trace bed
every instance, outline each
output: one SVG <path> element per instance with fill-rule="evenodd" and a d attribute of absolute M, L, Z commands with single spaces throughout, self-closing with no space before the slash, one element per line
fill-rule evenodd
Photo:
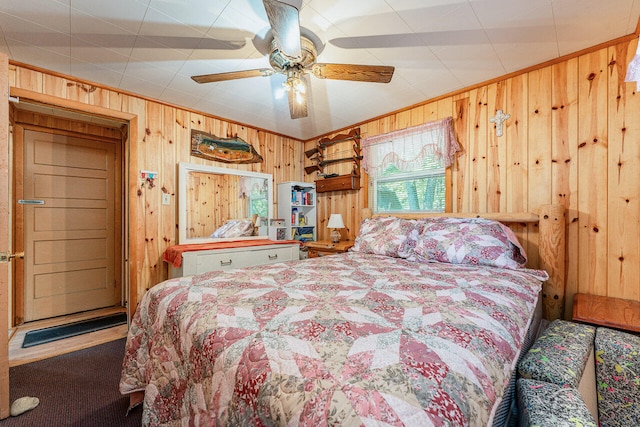
<path fill-rule="evenodd" d="M 365 218 L 352 250 L 344 254 L 171 279 L 151 288 L 142 299 L 130 325 L 119 391 L 130 395 L 132 404 L 143 399 L 143 425 L 407 425 L 501 425 L 509 412 L 511 375 L 534 332 L 544 282 L 546 293 L 562 289 L 563 263 L 558 261 L 564 234 L 564 214 L 554 206 L 546 213 L 500 216 L 538 239 L 524 246 L 541 250 L 533 257 L 545 270 L 525 268 L 525 249 L 512 231 L 490 218 Z"/>

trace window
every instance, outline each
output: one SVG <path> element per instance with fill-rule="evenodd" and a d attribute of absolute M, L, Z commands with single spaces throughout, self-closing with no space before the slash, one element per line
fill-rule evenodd
<path fill-rule="evenodd" d="M 255 214 L 263 218 L 268 218 L 269 209 L 268 204 L 267 184 L 265 179 L 261 178 L 248 177 L 242 176 L 240 182 L 240 186 L 239 197 L 246 199 L 246 206 L 249 217 Z"/>
<path fill-rule="evenodd" d="M 446 191 L 445 184 L 445 170 L 440 165 L 411 173 L 402 173 L 396 166 L 392 164 L 383 175 L 372 180 L 374 200 L 374 212 L 379 213 L 390 213 L 418 211 L 431 211 L 440 212 L 445 210 Z"/>
<path fill-rule="evenodd" d="M 255 192 L 255 191 L 250 194 L 248 199 L 249 207 L 248 211 L 250 215 L 256 214 L 263 218 L 268 218 L 268 201 L 265 193 Z"/>
<path fill-rule="evenodd" d="M 428 212 L 443 212 L 446 207 L 446 187 L 445 170 L 452 162 L 454 154 L 459 148 L 451 127 L 451 118 L 365 139 L 363 143 L 363 166 L 370 177 L 370 199 L 374 213 Z"/>

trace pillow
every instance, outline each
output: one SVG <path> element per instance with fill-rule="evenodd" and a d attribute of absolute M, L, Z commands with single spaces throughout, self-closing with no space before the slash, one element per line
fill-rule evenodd
<path fill-rule="evenodd" d="M 496 221 L 477 218 L 444 218 L 437 221 L 422 221 L 422 228 L 414 247 L 410 248 L 408 259 L 413 261 L 426 262 L 432 261 L 459 264 L 483 265 L 503 268 L 516 269 L 524 267 L 527 260 L 525 252 L 519 243 L 514 233 L 507 227 Z"/>
<path fill-rule="evenodd" d="M 237 220 L 230 220 L 217 229 L 211 234 L 210 238 L 229 238 L 238 237 L 249 236 L 253 235 L 254 231 L 254 222 L 250 219 L 241 219 Z"/>
<path fill-rule="evenodd" d="M 366 218 L 361 224 L 359 233 L 354 242 L 354 246 L 349 251 L 366 253 L 396 257 L 405 258 L 409 255 L 407 241 L 410 235 L 417 236 L 418 232 L 418 222 L 414 220 L 410 220 L 394 217 L 378 217 L 374 218 Z"/>

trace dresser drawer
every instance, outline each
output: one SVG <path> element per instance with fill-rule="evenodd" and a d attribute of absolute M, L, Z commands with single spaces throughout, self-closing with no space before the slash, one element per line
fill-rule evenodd
<path fill-rule="evenodd" d="M 224 270 L 295 260 L 299 259 L 299 244 L 283 244 L 265 245 L 237 248 L 218 249 L 186 252 L 182 254 L 183 258 L 182 267 L 178 269 L 171 269 L 170 273 L 170 277 L 174 277 L 185 276 L 204 273 L 216 270 Z"/>
<path fill-rule="evenodd" d="M 237 252 L 225 252 L 221 253 L 205 253 L 207 254 L 200 253 L 195 256 L 195 271 L 187 274 L 200 274 L 215 270 L 224 270 L 242 267 L 244 262 L 246 262 L 243 258 L 241 253 Z M 188 264 L 187 259 L 185 256 L 185 269 Z"/>
<path fill-rule="evenodd" d="M 257 250 L 246 254 L 248 258 L 246 266 L 267 264 L 288 261 L 295 259 L 299 259 L 299 248 L 295 247 L 293 248 L 282 245 L 284 247 L 274 247 L 266 249 Z"/>

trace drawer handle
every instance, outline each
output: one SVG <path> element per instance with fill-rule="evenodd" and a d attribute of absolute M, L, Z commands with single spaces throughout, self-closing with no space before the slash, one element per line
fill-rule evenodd
<path fill-rule="evenodd" d="M 278 258 L 278 255 L 276 254 L 274 255 L 268 255 L 268 259 L 270 260 L 274 260 Z"/>
<path fill-rule="evenodd" d="M 232 260 L 231 259 L 228 261 L 220 261 L 220 265 L 223 266 L 227 266 L 232 264 Z"/>

